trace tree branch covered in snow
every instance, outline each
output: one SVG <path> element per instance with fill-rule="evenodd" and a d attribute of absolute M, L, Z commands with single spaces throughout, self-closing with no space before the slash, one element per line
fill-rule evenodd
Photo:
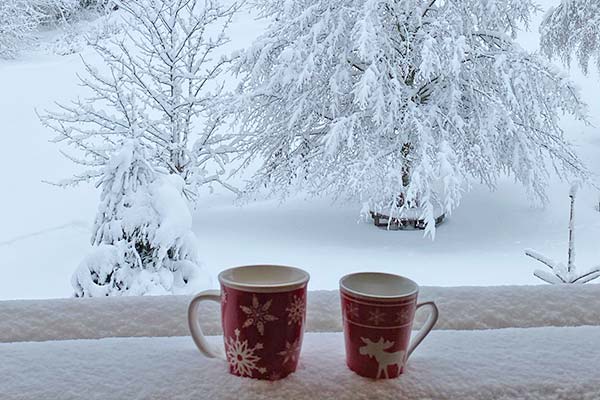
<path fill-rule="evenodd" d="M 594 267 L 584 274 L 578 274 L 575 262 L 575 239 L 574 230 L 575 208 L 575 200 L 579 187 L 581 183 L 577 181 L 571 185 L 569 196 L 570 200 L 569 226 L 568 259 L 567 266 L 560 262 L 555 261 L 532 249 L 525 250 L 526 255 L 546 265 L 552 271 L 538 270 L 534 270 L 534 276 L 550 284 L 573 283 L 586 283 L 600 277 L 600 265 Z"/>
<path fill-rule="evenodd" d="M 558 6 L 549 10 L 540 27 L 542 51 L 550 58 L 558 58 L 567 66 L 571 64 L 573 57 L 575 57 L 583 71 L 587 74 L 590 61 L 594 61 L 600 71 L 600 3 L 596 0 L 562 0 Z"/>
<path fill-rule="evenodd" d="M 55 142 L 67 144 L 72 149 L 64 154 L 71 160 L 85 167 L 85 172 L 61 183 L 68 184 L 95 179 L 123 138 L 133 130 L 139 130 L 141 139 L 149 150 L 151 165 L 163 167 L 184 179 L 188 192 L 195 192 L 200 185 L 220 182 L 230 155 L 234 150 L 230 144 L 231 136 L 222 134 L 223 119 L 215 110 L 218 106 L 222 87 L 217 80 L 230 59 L 214 57 L 215 51 L 228 42 L 225 33 L 238 6 L 236 2 L 226 6 L 212 0 L 149 0 L 142 2 L 118 2 L 119 7 L 127 13 L 124 35 L 115 38 L 108 44 L 94 43 L 93 47 L 104 61 L 107 73 L 85 62 L 86 74 L 79 79 L 90 92 L 90 97 L 59 105 L 59 110 L 42 116 L 43 123 L 58 132 Z"/>
<path fill-rule="evenodd" d="M 585 119 L 585 107 L 572 83 L 543 59 L 520 48 L 513 39 L 519 25 L 528 24 L 530 16 L 537 9 L 533 1 L 511 0 L 388 1 L 358 0 L 282 0 L 261 2 L 261 12 L 272 20 L 270 27 L 243 56 L 235 68 L 241 79 L 237 124 L 246 134 L 247 164 L 256 159 L 263 161 L 250 189 L 267 186 L 284 195 L 303 188 L 316 195 L 326 193 L 366 201 L 372 210 L 392 216 L 403 216 L 411 205 L 418 204 L 429 234 L 434 234 L 435 205 L 440 202 L 444 212 L 451 212 L 459 203 L 463 192 L 472 178 L 494 188 L 499 178 L 507 173 L 523 184 L 533 197 L 546 200 L 545 186 L 550 175 L 586 177 L 588 172 L 563 136 L 558 117 L 562 112 Z"/>

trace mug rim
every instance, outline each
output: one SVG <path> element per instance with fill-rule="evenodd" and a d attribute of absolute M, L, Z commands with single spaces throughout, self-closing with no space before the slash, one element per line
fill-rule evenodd
<path fill-rule="evenodd" d="M 339 283 L 340 291 L 361 298 L 375 300 L 400 300 L 418 294 L 419 290 L 419 285 L 411 279 L 401 275 L 384 272 L 373 272 L 366 271 L 362 272 L 358 272 L 347 274 L 340 278 Z M 405 293 L 394 295 L 379 295 L 367 293 L 352 289 L 345 285 L 345 281 L 349 278 L 360 275 L 376 275 L 381 277 L 384 276 L 396 278 L 400 278 L 400 279 L 408 282 L 414 286 L 413 290 Z"/>
<path fill-rule="evenodd" d="M 247 265 L 231 267 L 224 270 L 219 273 L 218 278 L 220 284 L 226 287 L 247 292 L 268 293 L 284 292 L 302 288 L 306 286 L 310 278 L 309 273 L 301 268 L 283 265 L 273 264 L 254 264 L 250 265 Z M 236 270 L 255 268 L 257 267 L 263 267 L 296 272 L 302 276 L 298 279 L 275 283 L 263 283 L 241 282 L 230 279 L 226 275 Z"/>

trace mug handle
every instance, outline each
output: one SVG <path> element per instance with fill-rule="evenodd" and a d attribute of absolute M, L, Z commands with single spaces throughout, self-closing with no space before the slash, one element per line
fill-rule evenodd
<path fill-rule="evenodd" d="M 431 310 L 430 314 L 427 320 L 423 326 L 415 337 L 411 342 L 408 348 L 407 353 L 406 360 L 415 349 L 423 340 L 430 332 L 436 323 L 438 319 L 439 313 L 438 308 L 433 301 L 417 304 L 416 309 L 424 306 L 428 306 Z"/>
<path fill-rule="evenodd" d="M 200 303 L 204 300 L 208 300 L 216 302 L 220 304 L 221 300 L 220 290 L 207 290 L 197 294 L 192 300 L 188 308 L 188 323 L 191 336 L 199 350 L 208 358 L 218 358 L 224 360 L 226 359 L 224 352 L 221 348 L 210 344 L 206 339 L 203 333 L 199 322 L 198 313 Z"/>

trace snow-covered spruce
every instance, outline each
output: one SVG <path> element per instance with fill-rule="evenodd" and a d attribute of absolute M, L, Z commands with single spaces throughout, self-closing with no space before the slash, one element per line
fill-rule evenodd
<path fill-rule="evenodd" d="M 541 50 L 550 58 L 558 58 L 566 65 L 570 65 L 574 56 L 584 72 L 588 72 L 590 61 L 594 62 L 596 66 L 600 68 L 600 2 L 596 0 L 562 0 L 558 6 L 549 10 L 540 27 L 541 39 Z"/>
<path fill-rule="evenodd" d="M 568 259 L 567 266 L 560 262 L 555 261 L 547 257 L 532 249 L 525 250 L 526 255 L 546 265 L 552 271 L 538 270 L 534 270 L 534 275 L 540 279 L 550 284 L 573 283 L 577 283 L 581 284 L 589 282 L 600 277 L 600 265 L 597 266 L 582 274 L 578 273 L 575 263 L 575 236 L 574 232 L 575 210 L 575 201 L 580 182 L 575 182 L 571 187 L 569 195 L 570 199 L 569 233 L 568 252 Z"/>
<path fill-rule="evenodd" d="M 196 238 L 191 229 L 192 217 L 183 194 L 183 181 L 179 176 L 158 171 L 148 164 L 146 150 L 140 140 L 132 139 L 125 141 L 121 148 L 104 167 L 100 185 L 102 192 L 92 240 L 93 249 L 80 265 L 71 279 L 77 297 L 91 297 L 115 295 L 134 295 L 181 294 L 190 293 L 207 287 L 210 282 L 199 266 Z"/>
<path fill-rule="evenodd" d="M 434 234 L 435 205 L 439 203 L 444 213 L 457 207 L 471 177 L 494 188 L 499 177 L 509 173 L 535 197 L 544 200 L 547 180 L 554 169 L 547 161 L 551 160 L 560 175 L 587 176 L 587 171 L 564 138 L 558 119 L 562 112 L 584 119 L 586 110 L 571 82 L 538 56 L 522 49 L 513 41 L 518 26 L 526 25 L 537 6 L 530 0 L 450 0 L 446 1 L 396 0 L 281 0 L 259 2 L 260 11 L 272 21 L 269 28 L 240 59 L 235 68 L 242 80 L 239 91 L 237 123 L 246 134 L 247 162 L 262 160 L 250 190 L 265 186 L 281 196 L 296 192 L 299 187 L 314 195 L 326 193 L 358 199 L 368 204 L 368 209 L 392 216 L 401 216 L 418 203 L 421 216 L 427 223 L 426 233 Z"/>
<path fill-rule="evenodd" d="M 205 184 L 220 183 L 228 187 L 220 178 L 233 150 L 229 143 L 230 137 L 219 132 L 223 121 L 215 110 L 218 104 L 221 85 L 217 81 L 223 68 L 230 60 L 226 58 L 213 59 L 214 52 L 228 41 L 225 33 L 238 6 L 234 1 L 224 7 L 219 1 L 205 0 L 177 0 L 115 1 L 124 15 L 124 34 L 113 38 L 108 44 L 101 42 L 91 44 L 102 58 L 108 70 L 105 74 L 86 62 L 87 74 L 80 78 L 83 85 L 89 89 L 90 97 L 59 105 L 60 109 L 41 116 L 43 123 L 58 132 L 55 142 L 64 143 L 71 147 L 71 152 L 63 151 L 64 155 L 87 169 L 60 184 L 67 185 L 96 179 L 119 143 L 119 137 L 128 137 L 134 126 L 148 151 L 149 163 L 166 168 L 170 173 L 179 175 L 186 182 L 186 194 L 193 197 L 199 187 Z"/>

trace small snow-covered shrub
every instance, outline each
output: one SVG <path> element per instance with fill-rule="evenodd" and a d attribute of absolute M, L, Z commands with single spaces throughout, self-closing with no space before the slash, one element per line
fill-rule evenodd
<path fill-rule="evenodd" d="M 121 150 L 115 154 L 105 166 L 100 184 L 102 192 L 92 240 L 93 250 L 82 262 L 73 276 L 72 283 L 77 297 L 90 297 L 116 295 L 175 294 L 190 293 L 206 287 L 210 282 L 199 266 L 196 238 L 191 229 L 192 217 L 183 193 L 183 181 L 179 176 L 157 171 L 147 163 L 146 150 L 139 140 L 131 139 L 124 142 Z"/>
<path fill-rule="evenodd" d="M 526 255 L 546 265 L 552 271 L 540 270 L 535 270 L 533 275 L 546 282 L 552 284 L 584 284 L 600 277 L 600 265 L 594 267 L 585 273 L 578 273 L 575 263 L 575 237 L 574 228 L 575 206 L 575 200 L 579 185 L 579 182 L 572 185 L 569 195 L 570 200 L 569 235 L 568 258 L 567 266 L 563 263 L 551 259 L 532 249 L 525 250 Z"/>
<path fill-rule="evenodd" d="M 112 38 L 122 31 L 122 25 L 121 21 L 110 13 L 98 16 L 98 14 L 93 12 L 91 16 L 89 15 L 80 19 L 66 22 L 62 26 L 62 32 L 54 41 L 49 44 L 48 48 L 52 53 L 60 55 L 67 55 L 81 52 L 86 46 L 95 44 Z"/>
<path fill-rule="evenodd" d="M 87 19 L 101 15 L 114 7 L 114 2 L 110 0 L 0 0 L 0 58 L 13 58 L 18 54 L 19 50 L 33 41 L 35 37 L 34 33 L 38 27 L 59 24 L 64 24 L 68 27 L 73 21 L 77 21 L 85 14 Z"/>
<path fill-rule="evenodd" d="M 30 4 L 38 10 L 43 16 L 40 22 L 43 24 L 52 24 L 58 21 L 64 21 L 70 18 L 78 12 L 81 8 L 78 0 L 27 0 Z"/>
<path fill-rule="evenodd" d="M 18 53 L 19 47 L 31 41 L 33 37 L 32 34 L 33 30 L 39 25 L 43 18 L 43 14 L 27 0 L 2 0 L 0 3 L 0 58 L 12 58 Z"/>

